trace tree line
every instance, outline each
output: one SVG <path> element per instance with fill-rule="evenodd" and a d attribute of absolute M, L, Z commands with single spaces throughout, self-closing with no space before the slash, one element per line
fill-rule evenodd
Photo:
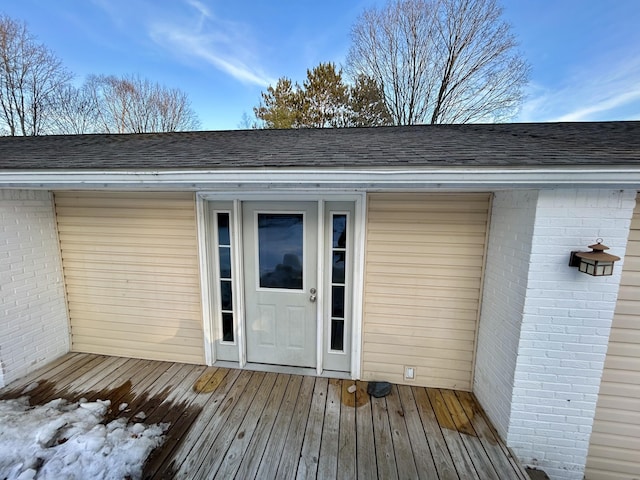
<path fill-rule="evenodd" d="M 529 66 L 517 49 L 517 42 L 509 26 L 502 18 L 503 10 L 496 0 L 390 0 L 384 7 L 367 9 L 358 18 L 351 29 L 351 43 L 346 60 L 345 70 L 351 81 L 345 81 L 342 70 L 331 63 L 322 63 L 307 72 L 307 78 L 301 87 L 285 77 L 262 93 L 261 104 L 254 108 L 255 126 L 269 128 L 331 127 L 487 122 L 499 122 L 511 119 L 516 115 L 523 99 L 523 92 L 528 80 Z"/>
<path fill-rule="evenodd" d="M 284 76 L 261 93 L 260 104 L 253 108 L 253 120 L 246 113 L 241 128 L 318 128 L 480 122 L 491 123 L 512 120 L 521 105 L 530 68 L 517 49 L 517 43 L 509 25 L 503 19 L 503 10 L 496 0 L 389 0 L 386 5 L 364 10 L 351 28 L 351 43 L 343 69 L 332 62 L 324 62 L 308 70 L 302 85 Z M 22 23 L 0 14 L 0 135 L 18 135 L 161 132 L 198 129 L 200 123 L 185 92 L 136 76 L 89 75 L 79 87 L 72 83 L 73 75 L 47 47 L 37 42 Z"/>
<path fill-rule="evenodd" d="M 38 43 L 28 30 L 25 23 L 14 20 L 5 15 L 0 15 L 0 135 L 27 136 L 50 134 L 125 133 L 160 132 L 197 129 L 200 123 L 185 92 L 133 75 L 118 77 L 110 75 L 90 75 L 80 87 L 73 84 L 73 75 L 45 45 Z"/>

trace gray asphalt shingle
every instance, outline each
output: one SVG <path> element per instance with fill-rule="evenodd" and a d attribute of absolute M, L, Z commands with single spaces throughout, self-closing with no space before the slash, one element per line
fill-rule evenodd
<path fill-rule="evenodd" d="M 448 167 L 500 167 L 504 168 L 586 166 L 640 165 L 640 122 L 593 122 L 589 123 L 556 123 L 424 126 L 332 129 L 211 131 L 147 134 L 50 136 L 34 137 L 0 137 L 0 170 L 194 170 L 265 168 L 317 168 Z"/>

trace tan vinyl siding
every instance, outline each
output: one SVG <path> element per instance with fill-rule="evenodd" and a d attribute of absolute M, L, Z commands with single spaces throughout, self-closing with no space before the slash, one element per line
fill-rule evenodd
<path fill-rule="evenodd" d="M 190 363 L 204 363 L 196 220 L 194 196 L 190 193 L 157 193 L 62 192 L 54 194 L 70 318 L 73 351 Z"/>
<path fill-rule="evenodd" d="M 640 478 L 640 203 L 634 213 L 624 265 L 619 293 L 598 400 L 586 469 L 586 480 L 628 480 Z"/>
<path fill-rule="evenodd" d="M 369 194 L 368 201 L 367 241 L 366 247 L 363 343 L 363 378 L 369 380 L 384 380 L 425 386 L 471 390 L 475 343 L 490 198 L 490 194 Z M 408 383 L 403 379 L 404 366 L 416 367 L 416 380 Z"/>

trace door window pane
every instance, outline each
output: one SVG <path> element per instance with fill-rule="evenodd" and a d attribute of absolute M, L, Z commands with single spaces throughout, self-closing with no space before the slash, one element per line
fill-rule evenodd
<path fill-rule="evenodd" d="M 334 213 L 332 216 L 332 247 L 331 251 L 332 255 L 331 274 L 331 318 L 330 341 L 330 349 L 334 351 L 344 351 L 345 306 L 346 278 L 345 274 L 347 253 L 347 215 Z"/>
<path fill-rule="evenodd" d="M 303 273 L 304 219 L 303 214 L 258 214 L 258 225 L 259 283 L 261 288 L 303 289 Z"/>
<path fill-rule="evenodd" d="M 219 249 L 220 274 L 220 278 L 225 279 L 231 279 L 231 262 L 230 247 L 226 246 L 220 246 Z"/>
<path fill-rule="evenodd" d="M 333 215 L 333 248 L 339 248 L 344 249 L 346 246 L 346 235 L 347 215 Z"/>
<path fill-rule="evenodd" d="M 230 235 L 230 214 L 226 212 L 220 212 L 216 214 L 216 220 L 218 247 L 218 260 L 220 303 L 219 307 L 220 329 L 223 342 L 234 342 L 234 325 L 232 275 L 232 261 Z"/>
<path fill-rule="evenodd" d="M 232 285 L 231 281 L 223 280 L 220 282 L 221 292 L 221 309 L 224 311 L 233 311 L 232 304 L 233 306 L 232 299 Z"/>
<path fill-rule="evenodd" d="M 331 333 L 330 346 L 331 350 L 340 351 L 344 351 L 344 320 L 340 319 L 333 319 L 331 323 Z"/>

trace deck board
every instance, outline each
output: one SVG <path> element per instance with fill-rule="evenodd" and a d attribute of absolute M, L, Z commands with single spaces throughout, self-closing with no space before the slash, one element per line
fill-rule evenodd
<path fill-rule="evenodd" d="M 467 392 L 396 385 L 387 397 L 371 398 L 366 392 L 366 382 L 220 368 L 84 354 L 69 354 L 0 390 L 1 399 L 29 395 L 32 405 L 63 397 L 69 401 L 107 399 L 112 402 L 109 417 L 124 417 L 132 420 L 143 411 L 148 423 L 170 423 L 164 444 L 153 452 L 147 461 L 143 477 L 147 479 L 173 478 L 194 479 L 374 479 L 415 478 L 441 480 L 478 479 L 527 479 L 525 471 L 501 440 L 472 394 Z"/>

